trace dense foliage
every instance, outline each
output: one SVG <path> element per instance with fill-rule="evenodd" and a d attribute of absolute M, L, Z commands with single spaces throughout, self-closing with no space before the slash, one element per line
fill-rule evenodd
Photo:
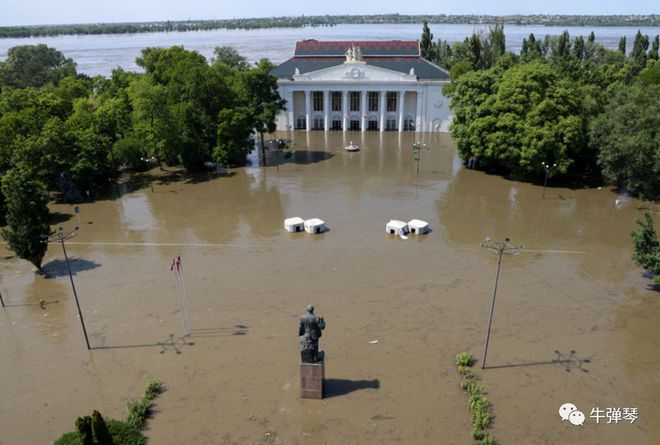
<path fill-rule="evenodd" d="M 464 160 L 477 160 L 480 167 L 512 174 L 520 178 L 534 179 L 546 173 L 543 163 L 554 166 L 549 171 L 550 176 L 565 175 L 579 180 L 602 174 L 605 178 L 630 191 L 648 197 L 660 197 L 660 64 L 658 60 L 658 37 L 652 40 L 637 32 L 630 55 L 625 55 L 625 42 L 620 51 L 611 51 L 596 43 L 593 32 L 585 40 L 582 36 L 572 39 L 567 32 L 539 40 L 532 34 L 523 41 L 520 54 L 506 53 L 504 27 L 495 25 L 486 33 L 476 33 L 464 40 L 451 45 L 440 39 L 425 50 L 434 62 L 449 69 L 452 81 L 443 91 L 450 96 L 454 117 L 450 130 L 457 144 L 459 153 Z M 428 38 L 430 31 L 426 26 L 422 35 Z"/>
<path fill-rule="evenodd" d="M 147 439 L 141 432 L 125 422 L 112 419 L 107 419 L 106 424 L 114 445 L 144 445 L 147 443 Z M 59 439 L 54 442 L 54 445 L 83 445 L 78 431 L 63 434 Z"/>
<path fill-rule="evenodd" d="M 657 15 L 516 15 L 499 16 L 479 15 L 421 15 L 377 14 L 375 15 L 339 15 L 272 17 L 217 20 L 196 20 L 149 22 L 50 25 L 16 26 L 0 27 L 0 37 L 27 37 L 75 34 L 110 34 L 207 30 L 216 29 L 296 28 L 303 27 L 332 26 L 340 24 L 381 24 L 385 23 L 416 24 L 426 21 L 438 24 L 491 24 L 500 23 L 520 25 L 571 26 L 659 26 L 660 20 Z"/>
<path fill-rule="evenodd" d="M 641 267 L 653 274 L 655 283 L 660 285 L 660 242 L 653 225 L 653 220 L 648 211 L 644 210 L 643 215 L 644 221 L 637 219 L 638 229 L 631 232 L 634 245 L 634 251 L 633 260 Z"/>
<path fill-rule="evenodd" d="M 49 213 L 47 208 L 48 198 L 43 188 L 39 182 L 33 180 L 30 176 L 20 169 L 15 169 L 7 173 L 2 179 L 2 193 L 5 197 L 7 212 L 6 216 L 7 228 L 2 231 L 2 237 L 8 242 L 8 247 L 12 250 L 21 258 L 31 262 L 37 269 L 41 269 L 41 263 L 47 249 L 47 245 L 42 237 L 49 235 L 48 217 Z"/>
<path fill-rule="evenodd" d="M 137 62 L 146 72 L 134 73 L 116 69 L 110 78 L 92 78 L 76 73 L 75 63 L 56 50 L 43 45 L 15 47 L 9 50 L 7 60 L 0 63 L 0 177 L 5 176 L 0 201 L 0 224 L 6 218 L 10 228 L 5 234 L 11 248 L 20 256 L 39 266 L 46 247 L 38 247 L 42 240 L 30 238 L 47 232 L 44 191 L 61 191 L 63 200 L 82 200 L 82 191 L 94 191 L 106 187 L 121 167 L 137 170 L 147 168 L 147 161 L 160 161 L 169 164 L 180 164 L 190 171 L 201 170 L 209 160 L 229 165 L 242 165 L 253 146 L 251 135 L 274 131 L 276 114 L 285 106 L 277 91 L 276 78 L 270 75 L 272 65 L 265 59 L 253 67 L 239 54 L 226 48 L 219 48 L 211 65 L 201 54 L 178 47 L 144 49 Z"/>
<path fill-rule="evenodd" d="M 76 421 L 76 431 L 63 434 L 57 441 L 53 445 L 146 445 L 147 438 L 139 431 L 144 427 L 144 423 L 151 413 L 153 400 L 165 390 L 162 384 L 158 379 L 150 379 L 147 383 L 143 394 L 139 399 L 128 403 L 125 422 L 112 419 L 105 421 L 98 411 L 94 411 L 92 415 L 79 417 Z"/>
<path fill-rule="evenodd" d="M 598 162 L 605 177 L 622 187 L 643 196 L 652 197 L 660 196 L 660 84 L 646 86 L 636 85 L 619 89 L 614 92 L 605 109 L 592 123 L 591 130 L 592 143 L 599 147 Z"/>

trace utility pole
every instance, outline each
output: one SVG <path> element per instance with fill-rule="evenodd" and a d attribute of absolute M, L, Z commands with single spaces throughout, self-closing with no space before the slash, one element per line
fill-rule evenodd
<path fill-rule="evenodd" d="M 544 163 L 546 162 L 541 162 L 541 164 L 545 171 L 545 176 L 543 188 L 543 192 L 542 199 L 545 199 L 545 195 L 547 182 L 548 177 L 551 170 L 552 169 L 556 168 L 557 164 L 555 162 L 551 165 Z"/>
<path fill-rule="evenodd" d="M 56 242 L 60 243 L 63 251 L 72 289 L 83 331 L 87 348 L 89 350 L 91 349 L 82 313 L 73 278 L 72 273 L 65 246 L 65 241 L 71 239 L 79 233 L 79 228 L 77 227 L 72 231 L 68 232 L 64 232 L 63 228 L 59 227 L 55 234 L 49 237 L 45 235 L 43 242 L 47 243 Z"/>
<path fill-rule="evenodd" d="M 414 159 L 416 162 L 416 171 L 417 175 L 419 173 L 419 169 L 420 159 L 421 153 L 420 152 L 422 148 L 426 148 L 426 144 L 423 144 L 419 141 L 415 141 L 412 146 Z"/>
<path fill-rule="evenodd" d="M 487 352 L 491 330 L 496 295 L 501 265 L 501 262 L 503 254 L 516 255 L 525 247 L 521 245 L 513 247 L 509 245 L 510 240 L 507 236 L 503 242 L 494 242 L 488 237 L 485 238 L 486 243 L 480 243 L 481 247 L 489 249 L 498 255 L 497 269 L 492 299 L 489 316 L 488 326 L 484 345 L 484 349 L 482 361 L 482 369 L 485 369 Z"/>

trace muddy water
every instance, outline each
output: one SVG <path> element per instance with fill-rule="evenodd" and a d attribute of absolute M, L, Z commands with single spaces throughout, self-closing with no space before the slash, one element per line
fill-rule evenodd
<path fill-rule="evenodd" d="M 480 357 L 497 258 L 477 245 L 485 235 L 526 245 L 522 254 L 503 260 L 487 368 L 481 378 L 495 409 L 494 435 L 502 444 L 608 443 L 660 444 L 660 328 L 660 299 L 632 261 L 629 235 L 638 214 L 634 200 L 626 199 L 617 208 L 612 190 L 548 188 L 542 200 L 542 188 L 462 168 L 448 135 L 424 135 L 418 174 L 411 150 L 414 134 L 295 134 L 292 157 L 269 151 L 267 168 L 252 166 L 193 179 L 168 171 L 126 178 L 106 197 L 82 206 L 79 218 L 68 205 L 52 205 L 60 226 L 82 230 L 67 246 L 93 351 L 86 351 L 59 245 L 51 245 L 44 262 L 49 278 L 35 275 L 29 265 L 0 246 L 0 291 L 10 306 L 0 314 L 0 444 L 47 444 L 72 427 L 76 416 L 98 409 L 108 416 L 122 418 L 127 399 L 139 396 L 148 377 L 158 377 L 168 386 L 146 431 L 153 444 L 470 444 L 470 417 L 453 363 L 456 353 L 467 350 Z M 328 322 L 321 344 L 326 351 L 327 398 L 322 401 L 299 400 L 297 318 L 311 301 Z M 177 339 L 183 334 L 174 277 L 169 269 L 172 256 L 182 255 L 194 333 L 186 345 Z M 428 220 L 432 233 L 403 241 L 386 235 L 384 225 L 389 219 Z M 638 407 L 640 417 L 633 423 L 597 424 L 589 415 L 593 407 Z M 330 230 L 323 235 L 287 234 L 281 229 L 284 217 L 324 218 Z M 564 402 L 573 402 L 588 416 L 583 428 L 562 422 L 556 412 Z M 356 154 L 342 149 L 351 139 L 363 149 Z"/>

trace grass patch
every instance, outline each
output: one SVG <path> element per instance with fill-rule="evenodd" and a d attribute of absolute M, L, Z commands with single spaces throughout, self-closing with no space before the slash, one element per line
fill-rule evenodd
<path fill-rule="evenodd" d="M 476 360 L 472 354 L 464 352 L 456 356 L 457 371 L 464 377 L 460 384 L 461 389 L 468 395 L 468 406 L 472 414 L 472 435 L 479 445 L 497 445 L 497 441 L 487 432 L 492 423 L 492 406 L 485 396 L 483 387 L 478 384 L 479 376 L 472 371 L 471 367 L 475 364 Z"/>

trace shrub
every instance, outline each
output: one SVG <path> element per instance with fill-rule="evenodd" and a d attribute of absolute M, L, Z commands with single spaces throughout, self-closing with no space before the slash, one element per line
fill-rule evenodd
<path fill-rule="evenodd" d="M 150 401 L 154 399 L 155 397 L 163 392 L 163 385 L 159 380 L 155 379 L 150 379 L 147 383 L 144 395 L 145 398 Z"/>
<path fill-rule="evenodd" d="M 489 434 L 485 434 L 481 442 L 481 445 L 498 445 L 497 441 L 491 436 Z"/>
<path fill-rule="evenodd" d="M 476 361 L 476 360 L 472 354 L 466 352 L 462 352 L 464 353 L 461 353 L 456 356 L 456 360 L 457 366 L 461 367 L 469 367 L 473 366 Z M 460 373 L 460 368 L 459 371 Z"/>
<path fill-rule="evenodd" d="M 146 419 L 149 415 L 151 406 L 151 402 L 144 397 L 131 402 L 128 402 L 127 406 L 126 419 L 126 423 L 127 423 L 137 429 L 140 429 L 143 425 Z"/>
<path fill-rule="evenodd" d="M 114 445 L 146 445 L 147 439 L 142 433 L 130 425 L 124 422 L 112 419 L 108 419 L 106 424 Z M 58 440 L 54 442 L 54 445 L 82 445 L 79 434 L 78 432 L 69 432 L 61 436 Z"/>

